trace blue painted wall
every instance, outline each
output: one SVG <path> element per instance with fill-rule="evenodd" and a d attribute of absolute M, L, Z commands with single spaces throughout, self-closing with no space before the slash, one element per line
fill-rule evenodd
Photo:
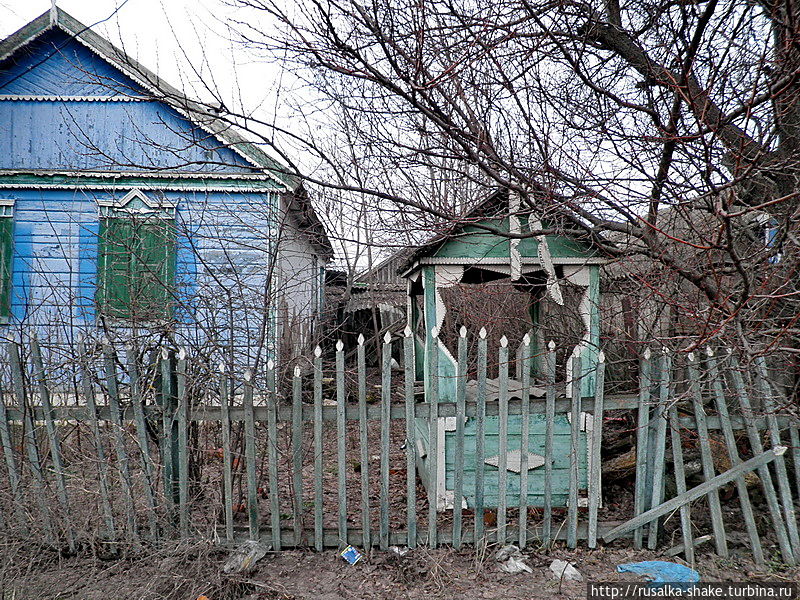
<path fill-rule="evenodd" d="M 177 205 L 176 220 L 178 235 L 175 311 L 176 325 L 168 334 L 178 344 L 197 349 L 234 346 L 244 363 L 250 363 L 265 333 L 265 296 L 276 259 L 277 215 L 280 199 L 276 184 L 261 180 L 255 192 L 245 180 L 207 181 L 228 191 L 192 191 L 186 186 L 202 187 L 202 180 L 179 180 L 183 173 L 249 173 L 254 171 L 242 158 L 167 105 L 154 101 L 116 101 L 109 98 L 144 94 L 138 85 L 80 44 L 52 31 L 0 65 L 0 171 L 25 171 L 39 177 L 37 171 L 127 173 L 144 170 L 163 178 L 149 181 L 145 194 L 156 192 Z M 125 196 L 131 186 L 109 180 L 107 185 L 82 186 L 80 178 L 73 178 L 68 186 L 44 188 L 31 180 L 13 185 L 0 183 L 0 197 L 15 200 L 11 306 L 12 318 L 6 329 L 35 332 L 45 341 L 72 343 L 80 335 L 107 334 L 95 307 L 100 201 Z M 312 268 L 308 242 L 298 242 L 296 252 L 309 266 L 297 268 L 292 276 L 319 278 Z M 90 100 L 35 98 L 29 96 L 91 96 Z"/>

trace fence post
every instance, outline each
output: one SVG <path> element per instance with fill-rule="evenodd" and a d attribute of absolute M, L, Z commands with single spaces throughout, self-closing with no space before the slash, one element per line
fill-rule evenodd
<path fill-rule="evenodd" d="M 313 395 L 314 417 L 314 535 L 315 547 L 316 551 L 322 551 L 324 546 L 323 532 L 323 504 L 324 500 L 323 491 L 323 414 L 322 391 L 322 349 L 318 344 L 314 350 L 313 368 L 314 372 Z"/>
<path fill-rule="evenodd" d="M 653 469 L 652 486 L 650 508 L 661 505 L 664 494 L 664 479 L 667 425 L 667 407 L 671 377 L 671 361 L 666 346 L 662 351 L 662 355 L 660 363 L 659 384 L 659 400 L 655 415 L 656 423 L 656 433 L 653 462 L 652 460 Z M 648 540 L 648 548 L 653 551 L 657 545 L 659 519 L 657 518 L 649 523 Z"/>
<path fill-rule="evenodd" d="M 141 394 L 141 385 L 139 377 L 138 360 L 138 350 L 132 345 L 127 348 L 127 360 L 129 372 L 131 393 L 131 403 L 133 408 L 137 437 L 145 482 L 144 490 L 148 508 L 148 519 L 151 538 L 155 541 L 158 537 L 158 527 L 154 486 L 155 481 L 154 476 L 155 471 L 149 449 L 146 424 Z"/>
<path fill-rule="evenodd" d="M 647 497 L 648 462 L 650 421 L 650 401 L 652 381 L 651 377 L 650 348 L 645 348 L 640 364 L 640 375 L 637 420 L 636 464 L 635 483 L 634 516 L 640 515 L 648 508 Z M 636 549 L 642 549 L 644 527 L 637 527 L 633 533 L 633 544 Z"/>
<path fill-rule="evenodd" d="M 125 511 L 128 529 L 133 539 L 138 539 L 137 525 L 135 515 L 133 486 L 129 471 L 128 458 L 125 447 L 124 432 L 120 409 L 119 394 L 117 382 L 117 375 L 110 343 L 106 338 L 103 343 L 104 370 L 111 422 L 112 436 L 117 457 L 118 467 L 125 495 Z"/>
<path fill-rule="evenodd" d="M 389 479 L 390 475 L 389 462 L 391 393 L 391 334 L 386 331 L 382 352 L 382 378 L 380 428 L 380 476 L 379 507 L 380 517 L 379 540 L 381 550 L 387 550 L 389 546 Z"/>
<path fill-rule="evenodd" d="M 225 521 L 226 539 L 228 543 L 234 542 L 233 513 L 232 466 L 230 432 L 231 434 L 231 423 L 229 409 L 228 377 L 225 371 L 224 361 L 219 363 L 219 391 L 221 414 L 221 424 L 223 459 L 223 510 Z"/>
<path fill-rule="evenodd" d="M 480 547 L 484 540 L 484 516 L 485 434 L 486 400 L 487 365 L 487 331 L 483 326 L 479 332 L 478 348 L 477 379 L 476 433 L 475 511 L 475 547 Z"/>
<path fill-rule="evenodd" d="M 71 522 L 69 500 L 66 488 L 59 436 L 53 417 L 53 411 L 38 340 L 34 335 L 31 344 L 31 352 L 36 381 L 38 385 L 50 446 L 50 453 L 57 486 L 57 496 L 63 512 L 69 552 L 74 553 L 76 549 L 75 544 L 75 534 Z"/>
<path fill-rule="evenodd" d="M 498 397 L 499 426 L 498 439 L 499 443 L 498 462 L 498 498 L 497 521 L 497 540 L 500 545 L 505 544 L 506 538 L 507 503 L 507 479 L 508 475 L 507 464 L 508 442 L 508 405 L 509 395 L 508 391 L 509 361 L 508 339 L 504 334 L 500 340 L 500 346 L 498 354 L 499 368 L 499 392 Z"/>
<path fill-rule="evenodd" d="M 278 450 L 277 427 L 277 389 L 275 363 L 273 359 L 269 359 L 267 363 L 267 376 L 268 398 L 267 410 L 268 428 L 268 459 L 269 465 L 268 470 L 270 505 L 270 512 L 272 543 L 272 550 L 281 550 L 280 505 L 280 500 L 278 490 Z"/>
<path fill-rule="evenodd" d="M 112 542 L 116 540 L 115 522 L 109 492 L 107 478 L 107 463 L 98 421 L 96 404 L 92 382 L 90 378 L 88 363 L 89 357 L 85 343 L 81 342 L 80 346 L 81 384 L 90 419 L 90 423 L 97 455 L 99 484 L 101 499 L 106 525 Z"/>
<path fill-rule="evenodd" d="M 466 328 L 462 326 L 459 333 L 457 355 L 458 353 L 456 400 L 456 428 L 455 432 L 456 438 L 454 484 L 453 493 L 454 497 L 453 516 L 453 547 L 457 550 L 461 549 L 462 526 L 462 507 L 464 468 L 464 441 L 466 385 L 467 377 Z"/>
<path fill-rule="evenodd" d="M 178 408 L 178 449 L 179 499 L 179 513 L 180 535 L 184 538 L 189 538 L 190 507 L 189 502 L 189 453 L 188 442 L 189 396 L 186 384 L 186 376 L 187 364 L 185 351 L 182 347 L 179 351 L 176 373 L 176 380 Z"/>
<path fill-rule="evenodd" d="M 571 382 L 570 388 L 571 392 L 571 406 L 570 421 L 571 429 L 569 487 L 567 514 L 567 546 L 574 549 L 577 545 L 578 506 L 579 463 L 578 461 L 580 426 L 582 403 L 582 364 L 581 355 L 577 348 L 572 357 Z"/>
<path fill-rule="evenodd" d="M 338 497 L 339 502 L 338 521 L 339 543 L 341 547 L 348 544 L 347 515 L 346 459 L 346 432 L 345 409 L 346 395 L 345 384 L 344 343 L 339 339 L 336 344 L 336 377 L 337 399 L 336 415 L 337 427 L 337 467 Z"/>
<path fill-rule="evenodd" d="M 294 539 L 296 547 L 302 544 L 303 525 L 303 488 L 302 471 L 303 449 L 302 392 L 301 368 L 296 365 L 293 372 L 292 391 L 292 414 L 291 437 L 292 472 L 293 502 L 294 511 L 293 519 Z"/>
<path fill-rule="evenodd" d="M 605 366 L 605 355 L 602 351 L 598 354 L 595 387 L 592 437 L 586 442 L 590 444 L 590 471 L 588 475 L 588 548 L 595 548 L 597 541 L 598 510 L 602 495 L 601 476 L 602 470 L 601 457 L 604 410 L 604 388 Z"/>
<path fill-rule="evenodd" d="M 412 329 L 407 325 L 404 331 L 405 406 L 406 428 L 406 480 L 407 502 L 406 510 L 407 514 L 407 544 L 409 548 L 416 549 L 417 535 L 416 492 L 416 429 L 414 388 L 415 378 L 414 341 Z"/>
<path fill-rule="evenodd" d="M 742 463 L 738 450 L 735 437 L 729 417 L 729 413 L 719 372 L 713 350 L 709 347 L 707 353 L 708 376 L 711 383 L 711 387 L 720 422 L 732 468 Z M 753 552 L 754 562 L 758 565 L 766 564 L 746 484 L 743 474 L 735 479 L 737 494 L 739 498 L 743 517 Z"/>
<path fill-rule="evenodd" d="M 250 539 L 256 541 L 260 540 L 259 510 L 256 456 L 256 442 L 253 395 L 252 371 L 248 368 L 244 373 L 244 389 L 243 402 L 245 437 L 245 458 L 247 481 L 247 502 L 249 533 Z"/>
<path fill-rule="evenodd" d="M 368 426 L 366 396 L 366 370 L 364 338 L 363 334 L 359 334 L 357 341 L 357 362 L 359 433 L 360 459 L 361 501 L 361 516 L 363 543 L 364 551 L 371 552 L 372 541 L 371 536 L 370 499 L 369 476 L 369 463 L 370 459 L 368 437 Z"/>
<path fill-rule="evenodd" d="M 438 436 L 439 427 L 438 408 L 438 391 L 439 379 L 438 358 L 439 350 L 438 329 L 434 326 L 430 332 L 430 343 L 426 346 L 431 350 L 428 357 L 429 373 L 429 383 L 428 390 L 429 426 L 428 471 L 429 481 L 428 500 L 429 504 L 428 519 L 428 542 L 431 548 L 436 548 L 438 544 L 437 526 L 439 481 L 438 472 L 439 453 Z"/>
<path fill-rule="evenodd" d="M 546 357 L 546 392 L 545 401 L 546 405 L 545 434 L 544 494 L 543 511 L 542 539 L 546 545 L 552 541 L 552 486 L 553 464 L 553 452 L 556 388 L 555 390 L 556 365 L 555 342 L 551 340 L 548 344 L 548 351 Z"/>
<path fill-rule="evenodd" d="M 711 479 L 716 475 L 710 445 L 706 414 L 703 402 L 695 354 L 690 352 L 687 358 L 687 368 L 690 390 L 694 412 L 703 471 L 705 482 Z M 711 513 L 712 525 L 717 554 L 723 557 L 728 557 L 727 537 L 724 526 L 718 489 L 710 491 L 707 497 Z"/>

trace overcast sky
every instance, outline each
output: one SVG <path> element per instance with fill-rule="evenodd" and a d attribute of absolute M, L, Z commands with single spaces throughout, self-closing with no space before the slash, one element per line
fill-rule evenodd
<path fill-rule="evenodd" d="M 200 79 L 192 70 L 201 70 L 203 80 L 210 81 L 209 73 L 228 105 L 237 106 L 239 97 L 247 110 L 256 112 L 261 118 L 268 118 L 275 114 L 279 96 L 274 93 L 279 83 L 286 85 L 286 75 L 282 78 L 275 64 L 261 60 L 232 43 L 225 22 L 228 17 L 259 19 L 264 15 L 252 12 L 248 14 L 228 7 L 220 0 L 58 0 L 58 6 L 117 45 L 170 83 L 187 91 L 191 96 L 203 99 L 202 86 L 198 86 Z M 4 38 L 49 9 L 50 0 L 0 0 L 0 38 Z"/>

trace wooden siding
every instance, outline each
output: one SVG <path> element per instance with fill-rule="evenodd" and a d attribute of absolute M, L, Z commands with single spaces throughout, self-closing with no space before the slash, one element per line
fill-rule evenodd
<path fill-rule="evenodd" d="M 49 31 L 12 58 L 0 64 L 0 95 L 27 95 L 116 96 L 142 94 L 143 90 L 138 84 L 98 57 L 90 50 L 60 30 Z"/>

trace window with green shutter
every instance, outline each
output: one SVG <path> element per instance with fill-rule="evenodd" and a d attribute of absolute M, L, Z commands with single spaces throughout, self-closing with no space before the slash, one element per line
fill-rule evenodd
<path fill-rule="evenodd" d="M 13 235 L 13 217 L 14 199 L 0 199 L 0 322 L 8 322 L 11 314 L 11 302 Z"/>
<path fill-rule="evenodd" d="M 102 314 L 109 317 L 139 322 L 161 321 L 173 317 L 176 238 L 173 207 L 154 202 L 138 190 L 127 195 L 118 205 L 101 205 L 98 256 L 98 277 L 97 298 L 98 306 Z"/>

